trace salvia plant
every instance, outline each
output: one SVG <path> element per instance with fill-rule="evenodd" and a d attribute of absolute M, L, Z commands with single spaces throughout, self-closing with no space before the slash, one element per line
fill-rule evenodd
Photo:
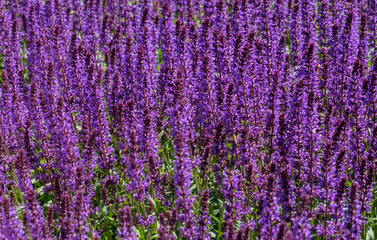
<path fill-rule="evenodd" d="M 158 239 L 162 240 L 195 239 L 239 240 L 254 239 L 374 239 L 377 229 L 377 119 L 377 0 L 69 0 L 0 0 L 0 239 Z"/>

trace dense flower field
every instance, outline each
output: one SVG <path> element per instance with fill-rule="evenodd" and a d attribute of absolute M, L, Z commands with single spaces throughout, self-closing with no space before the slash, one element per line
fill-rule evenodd
<path fill-rule="evenodd" d="M 375 186 L 377 165 L 377 0 L 371 0 L 135 0 L 0 0 L 0 239 L 233 239 L 373 239 L 377 228 L 377 190 Z"/>

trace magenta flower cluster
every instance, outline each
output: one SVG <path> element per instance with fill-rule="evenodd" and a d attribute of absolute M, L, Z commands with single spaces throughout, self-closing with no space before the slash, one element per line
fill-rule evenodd
<path fill-rule="evenodd" d="M 0 0 L 0 239 L 192 239 L 196 240 L 213 239 L 239 240 L 254 239 L 360 239 L 377 229 L 377 192 L 375 188 L 377 164 L 377 0 L 74 0 Z"/>

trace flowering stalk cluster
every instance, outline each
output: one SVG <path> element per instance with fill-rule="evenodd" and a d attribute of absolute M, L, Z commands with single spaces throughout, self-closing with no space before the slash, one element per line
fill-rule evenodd
<path fill-rule="evenodd" d="M 212 0 L 117 0 L 113 1 L 87 0 L 0 0 L 0 239 L 242 239 L 352 239 L 367 238 L 367 232 L 373 231 L 373 222 L 376 218 L 377 102 L 377 0 L 343 1 L 321 0 Z"/>

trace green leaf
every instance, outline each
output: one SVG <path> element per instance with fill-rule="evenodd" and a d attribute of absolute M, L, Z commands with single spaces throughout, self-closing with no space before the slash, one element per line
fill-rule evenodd
<path fill-rule="evenodd" d="M 214 215 L 216 215 L 221 211 L 219 209 L 215 209 L 212 211 Z"/>
<path fill-rule="evenodd" d="M 136 233 L 139 239 L 142 237 L 138 229 L 134 227 L 133 230 L 135 233 L 135 235 Z"/>
<path fill-rule="evenodd" d="M 374 240 L 375 238 L 374 232 L 372 228 L 370 227 L 369 227 L 366 233 L 366 240 Z"/>
<path fill-rule="evenodd" d="M 151 239 L 156 239 L 160 236 L 158 234 L 154 234 L 156 235 L 151 236 Z"/>
<path fill-rule="evenodd" d="M 217 219 L 214 215 L 210 214 L 210 217 L 214 220 L 219 224 L 220 224 L 220 220 L 219 222 L 218 217 Z"/>
<path fill-rule="evenodd" d="M 161 140 L 164 132 L 164 130 L 162 130 L 158 135 L 158 139 Z"/>

